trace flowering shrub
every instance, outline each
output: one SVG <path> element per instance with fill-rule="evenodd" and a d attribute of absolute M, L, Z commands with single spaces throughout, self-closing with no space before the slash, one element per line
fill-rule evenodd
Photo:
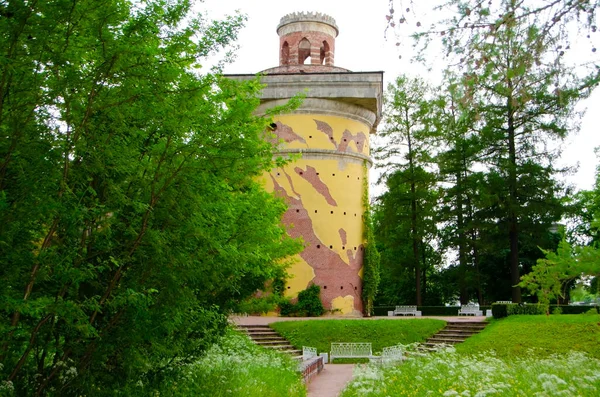
<path fill-rule="evenodd" d="M 300 397 L 306 395 L 306 391 L 297 368 L 298 364 L 289 357 L 280 353 L 259 347 L 252 342 L 245 336 L 233 331 L 229 331 L 218 344 L 214 345 L 201 360 L 185 366 L 176 376 L 169 377 L 161 389 L 147 394 L 161 396 L 219 396 L 278 397 L 283 396 Z M 144 384 L 139 384 L 140 395 Z"/>
<path fill-rule="evenodd" d="M 600 360 L 592 358 L 581 352 L 573 352 L 563 356 L 555 355 L 545 358 L 532 358 L 534 354 L 527 357 L 508 359 L 502 359 L 495 356 L 493 352 L 469 356 L 457 354 L 452 348 L 437 353 L 409 358 L 401 364 L 390 367 L 371 365 L 356 368 L 354 379 L 345 390 L 341 397 L 366 396 L 467 396 L 472 397 L 495 396 L 600 396 Z"/>

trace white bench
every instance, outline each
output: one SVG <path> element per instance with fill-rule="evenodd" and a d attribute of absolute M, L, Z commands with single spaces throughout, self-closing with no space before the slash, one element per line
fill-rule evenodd
<path fill-rule="evenodd" d="M 394 315 L 411 316 L 409 315 L 415 316 L 419 316 L 419 318 L 422 314 L 422 312 L 421 311 L 417 311 L 417 306 L 396 306 L 395 310 L 393 311 Z"/>
<path fill-rule="evenodd" d="M 331 343 L 330 362 L 332 362 L 336 358 L 368 358 L 370 359 L 374 357 L 372 353 L 372 347 L 371 343 Z"/>
<path fill-rule="evenodd" d="M 302 357 L 303 361 L 305 361 L 315 357 L 317 357 L 317 349 L 313 347 L 309 347 L 303 346 L 303 352 Z"/>
<path fill-rule="evenodd" d="M 458 316 L 462 315 L 469 316 L 467 315 L 479 316 L 483 316 L 483 312 L 479 309 L 479 305 L 475 304 L 468 304 L 466 305 L 462 305 L 458 312 Z"/>
<path fill-rule="evenodd" d="M 403 345 L 395 345 L 397 346 L 385 347 L 382 349 L 382 353 L 380 359 L 383 363 L 403 360 L 405 357 L 406 347 Z"/>

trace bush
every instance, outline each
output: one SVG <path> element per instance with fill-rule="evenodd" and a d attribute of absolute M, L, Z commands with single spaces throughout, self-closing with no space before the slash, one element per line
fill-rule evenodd
<path fill-rule="evenodd" d="M 320 287 L 313 284 L 298 294 L 298 302 L 294 305 L 290 300 L 282 300 L 279 305 L 280 311 L 280 315 L 285 316 L 300 316 L 317 317 L 322 315 L 325 311 L 320 298 Z"/>
<path fill-rule="evenodd" d="M 494 318 L 503 318 L 508 316 L 508 307 L 507 309 L 508 304 L 493 303 L 492 306 L 492 314 Z"/>
<path fill-rule="evenodd" d="M 265 314 L 276 309 L 280 299 L 277 295 L 270 295 L 269 296 L 257 297 L 252 297 L 238 304 L 235 310 L 238 313 L 243 313 L 251 315 L 258 315 Z"/>
<path fill-rule="evenodd" d="M 535 315 L 546 314 L 548 311 L 548 306 L 540 304 L 513 304 L 515 303 L 507 305 L 507 315 Z"/>
<path fill-rule="evenodd" d="M 548 306 L 539 304 L 507 304 L 494 303 L 492 306 L 492 313 L 494 318 L 501 318 L 506 317 L 512 315 L 533 315 L 546 314 L 548 310 Z"/>
<path fill-rule="evenodd" d="M 297 305 L 298 312 L 304 315 L 311 317 L 317 317 L 322 315 L 325 311 L 320 298 L 320 287 L 313 284 L 305 290 L 300 292 L 298 295 L 298 301 Z"/>
<path fill-rule="evenodd" d="M 557 306 L 552 309 L 552 314 L 554 315 L 558 315 L 562 314 L 562 310 L 561 307 Z"/>
<path fill-rule="evenodd" d="M 562 312 L 562 314 L 579 314 L 586 313 L 591 310 L 593 310 L 595 315 L 596 313 L 597 315 L 597 308 L 596 306 L 586 305 L 573 305 L 575 306 L 567 305 L 564 306 L 560 305 L 550 305 L 550 307 L 552 311 L 556 308 L 560 308 Z"/>
<path fill-rule="evenodd" d="M 280 315 L 285 316 L 293 316 L 296 312 L 296 306 L 291 302 L 289 298 L 280 301 L 279 306 L 280 311 Z"/>

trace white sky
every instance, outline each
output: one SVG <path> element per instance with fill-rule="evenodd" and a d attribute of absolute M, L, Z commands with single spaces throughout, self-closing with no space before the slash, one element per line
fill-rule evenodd
<path fill-rule="evenodd" d="M 248 16 L 245 28 L 241 31 L 238 42 L 239 48 L 235 62 L 226 66 L 224 72 L 229 74 L 244 73 L 256 73 L 279 64 L 279 38 L 276 32 L 276 28 L 282 16 L 292 12 L 305 11 L 321 12 L 331 16 L 335 19 L 339 29 L 335 51 L 335 65 L 355 71 L 384 71 L 385 86 L 401 73 L 436 80 L 422 65 L 411 64 L 410 59 L 413 55 L 408 40 L 402 40 L 402 45 L 396 46 L 397 39 L 391 31 L 385 38 L 386 18 L 388 11 L 388 0 L 209 0 L 204 0 L 198 8 L 206 11 L 210 18 L 219 18 L 226 14 L 233 14 L 237 9 Z M 578 189 L 590 189 L 594 183 L 596 166 L 600 163 L 594 153 L 594 148 L 600 147 L 600 87 L 589 99 L 583 102 L 581 108 L 587 108 L 586 114 L 582 120 L 580 133 L 569 135 L 564 144 L 563 164 L 574 165 L 579 163 L 579 169 L 576 174 L 568 178 L 568 182 L 575 184 Z M 426 15 L 411 16 L 416 20 L 422 17 L 426 20 Z"/>

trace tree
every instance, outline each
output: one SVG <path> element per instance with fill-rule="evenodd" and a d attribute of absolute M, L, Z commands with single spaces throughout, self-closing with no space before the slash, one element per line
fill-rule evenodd
<path fill-rule="evenodd" d="M 406 215 L 409 226 L 407 235 L 411 242 L 410 266 L 414 271 L 414 280 L 417 305 L 422 305 L 423 301 L 422 287 L 426 285 L 426 267 L 424 239 L 435 233 L 435 222 L 433 218 L 433 206 L 436 202 L 435 193 L 432 189 L 435 184 L 435 176 L 425 168 L 431 163 L 432 125 L 429 117 L 430 103 L 427 97 L 428 89 L 423 81 L 402 76 L 396 80 L 395 84 L 388 87 L 386 107 L 386 127 L 381 135 L 385 142 L 380 148 L 376 149 L 376 158 L 384 163 L 380 166 L 386 169 L 389 174 L 384 174 L 389 191 L 380 198 L 387 223 L 400 222 Z M 392 225 L 392 230 L 400 227 Z"/>
<path fill-rule="evenodd" d="M 577 247 L 574 249 L 564 238 L 559 244 L 556 252 L 543 250 L 545 258 L 539 259 L 531 272 L 523 276 L 520 285 L 528 289 L 537 295 L 541 304 L 547 307 L 552 299 L 556 299 L 564 295 L 564 285 L 573 280 L 583 275 L 596 276 L 600 275 L 600 252 L 592 247 Z"/>
<path fill-rule="evenodd" d="M 3 287 L 0 291 L 0 378 L 13 384 L 17 395 L 130 395 L 136 381 L 152 385 L 181 364 L 194 359 L 224 330 L 227 312 L 238 300 L 248 297 L 286 267 L 285 258 L 299 250 L 299 243 L 290 240 L 278 222 L 286 206 L 258 185 L 255 178 L 273 165 L 271 144 L 262 138 L 270 120 L 253 115 L 260 86 L 257 80 L 241 84 L 220 77 L 217 70 L 202 75 L 194 72 L 207 55 L 230 45 L 243 23 L 241 15 L 212 23 L 190 13 L 190 1 L 64 0 L 57 2 L 4 2 L 0 7 L 0 36 L 3 42 L 0 66 L 0 281 Z"/>
<path fill-rule="evenodd" d="M 585 34 L 587 39 L 597 32 L 597 12 L 600 7 L 600 0 L 552 0 L 540 2 L 533 0 L 522 0 L 514 10 L 506 10 L 503 0 L 486 1 L 478 0 L 443 0 L 426 3 L 427 11 L 434 10 L 440 16 L 427 27 L 425 17 L 432 15 L 422 10 L 424 3 L 407 0 L 389 0 L 388 27 L 393 29 L 406 28 L 407 25 L 416 26 L 419 30 L 413 33 L 418 37 L 429 40 L 441 36 L 446 43 L 456 43 L 461 46 L 464 41 L 479 41 L 484 36 L 494 36 L 496 31 L 506 24 L 511 24 L 515 21 L 527 23 L 533 18 L 538 20 L 541 34 L 539 39 L 543 42 L 549 37 L 556 39 L 554 49 L 562 53 L 571 49 L 571 44 L 577 37 Z M 588 39 L 590 54 L 596 53 L 597 49 L 592 40 Z"/>
<path fill-rule="evenodd" d="M 448 87 L 439 90 L 440 94 L 435 102 L 435 122 L 442 149 L 435 158 L 439 173 L 442 191 L 439 213 L 439 221 L 442 225 L 441 244 L 444 249 L 455 249 L 458 259 L 457 272 L 446 272 L 455 276 L 460 302 L 465 305 L 471 298 L 470 290 L 476 290 L 479 303 L 484 305 L 481 277 L 479 266 L 479 237 L 480 227 L 476 217 L 479 208 L 478 204 L 485 195 L 481 172 L 475 172 L 474 167 L 479 163 L 479 159 L 484 149 L 478 136 L 472 128 L 475 123 L 472 112 L 459 101 L 462 97 L 461 86 L 454 77 L 449 77 Z"/>
<path fill-rule="evenodd" d="M 520 276 L 519 246 L 520 230 L 531 208 L 549 214 L 556 222 L 560 217 L 560 204 L 554 200 L 561 187 L 552 179 L 556 171 L 552 165 L 557 153 L 547 149 L 549 140 L 564 138 L 569 130 L 577 127 L 571 121 L 574 117 L 573 105 L 589 93 L 588 87 L 597 83 L 596 79 L 580 79 L 574 75 L 562 64 L 560 54 L 552 53 L 552 46 L 558 38 L 544 33 L 536 21 L 506 17 L 502 24 L 494 29 L 493 40 L 488 33 L 482 33 L 483 37 L 474 34 L 469 40 L 468 57 L 465 61 L 465 83 L 467 90 L 464 101 L 472 104 L 482 121 L 480 133 L 483 143 L 488 149 L 487 164 L 505 180 L 506 190 L 499 203 L 504 210 L 510 248 L 509 262 L 511 271 L 512 296 L 513 302 L 520 302 L 521 296 L 518 285 Z M 502 3 L 505 15 L 516 15 L 520 9 L 515 1 L 507 0 Z M 463 49 L 454 49 L 461 54 Z"/>

